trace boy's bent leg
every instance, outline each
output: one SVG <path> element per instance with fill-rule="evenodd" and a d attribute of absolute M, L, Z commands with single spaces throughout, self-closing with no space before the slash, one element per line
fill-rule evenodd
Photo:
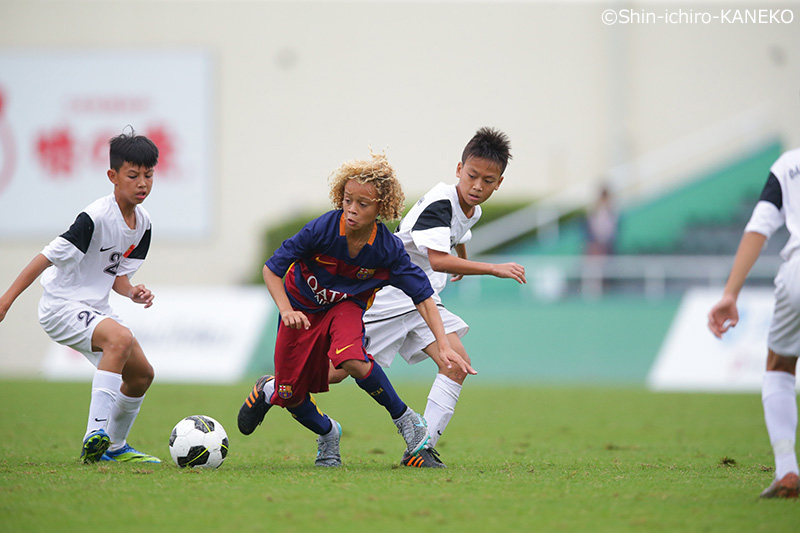
<path fill-rule="evenodd" d="M 120 390 L 125 394 L 132 397 L 140 397 L 144 395 L 154 380 L 154 369 L 147 359 L 137 339 L 133 338 L 127 359 L 122 372 L 122 385 Z"/>
<path fill-rule="evenodd" d="M 128 437 L 142 405 L 145 393 L 154 379 L 154 371 L 137 340 L 132 338 L 131 344 L 122 373 L 122 383 L 109 419 L 108 431 L 112 443 L 105 455 L 110 459 L 122 462 L 139 462 L 160 463 L 159 458 L 140 452 L 131 447 L 127 442 Z"/>
<path fill-rule="evenodd" d="M 96 367 L 101 370 L 122 374 L 130 355 L 135 340 L 132 332 L 125 326 L 113 319 L 107 317 L 97 324 L 92 334 L 91 344 L 93 351 L 102 351 L 102 356 Z"/>

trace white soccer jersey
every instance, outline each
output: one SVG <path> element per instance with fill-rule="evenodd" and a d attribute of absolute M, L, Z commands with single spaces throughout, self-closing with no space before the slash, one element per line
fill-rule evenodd
<path fill-rule="evenodd" d="M 764 187 L 760 198 L 746 227 L 744 232 L 756 232 L 770 238 L 781 225 L 785 224 L 790 234 L 790 238 L 781 252 L 781 257 L 785 260 L 789 260 L 800 247 L 800 148 L 783 153 L 770 168 L 770 174 Z"/>
<path fill-rule="evenodd" d="M 437 304 L 441 302 L 439 294 L 445 287 L 449 274 L 432 270 L 427 253 L 429 249 L 449 253 L 456 245 L 468 242 L 471 237 L 470 229 L 481 217 L 481 206 L 476 206 L 472 217 L 467 218 L 460 206 L 455 184 L 438 183 L 414 205 L 403 219 L 394 234 L 400 238 L 413 263 L 421 267 L 428 277 L 434 290 L 433 297 Z M 387 285 L 377 293 L 373 304 L 366 312 L 364 318 L 365 322 L 398 315 L 415 309 L 413 302 L 400 290 Z"/>
<path fill-rule="evenodd" d="M 141 205 L 135 207 L 136 229 L 130 229 L 124 220 L 113 194 L 97 200 L 84 209 L 65 233 L 55 238 L 40 252 L 55 265 L 47 269 L 40 280 L 44 288 L 43 298 L 56 298 L 82 302 L 105 313 L 110 312 L 108 297 L 117 276 L 134 274 L 140 267 L 147 254 L 151 238 L 151 225 L 148 213 Z"/>

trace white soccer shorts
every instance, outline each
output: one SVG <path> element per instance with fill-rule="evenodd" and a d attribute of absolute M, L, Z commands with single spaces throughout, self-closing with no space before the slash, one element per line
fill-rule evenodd
<path fill-rule="evenodd" d="M 797 357 L 800 353 L 800 257 L 796 257 L 782 264 L 775 279 L 775 303 L 768 336 L 768 347 L 778 355 Z"/>
<path fill-rule="evenodd" d="M 96 367 L 99 363 L 102 356 L 102 351 L 92 351 L 92 336 L 97 325 L 106 318 L 110 318 L 122 325 L 127 327 L 119 317 L 112 313 L 105 314 L 83 303 L 75 301 L 43 297 L 40 300 L 38 309 L 39 321 L 44 330 L 55 342 L 69 347 L 81 353 Z"/>
<path fill-rule="evenodd" d="M 395 357 L 398 353 L 410 364 L 415 364 L 429 357 L 422 350 L 435 341 L 435 337 L 418 311 L 414 310 L 399 316 L 374 321 L 366 323 L 365 347 L 367 351 L 379 365 L 386 368 L 390 367 Z M 461 318 L 442 307 L 437 307 L 440 313 L 446 334 L 455 333 L 462 339 L 470 328 Z"/>

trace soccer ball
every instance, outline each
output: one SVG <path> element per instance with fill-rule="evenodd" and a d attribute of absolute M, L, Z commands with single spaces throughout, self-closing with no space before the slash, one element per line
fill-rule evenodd
<path fill-rule="evenodd" d="M 228 440 L 226 432 L 221 424 L 211 417 L 203 415 L 194 415 L 185 418 L 176 424 L 170 435 L 169 444 L 170 455 L 177 466 L 182 467 L 218 468 L 227 456 L 228 450 Z"/>

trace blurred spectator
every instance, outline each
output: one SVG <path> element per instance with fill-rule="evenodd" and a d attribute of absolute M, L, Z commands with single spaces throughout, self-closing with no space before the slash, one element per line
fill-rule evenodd
<path fill-rule="evenodd" d="M 614 253 L 618 229 L 618 216 L 611 201 L 610 192 L 607 186 L 603 186 L 595 204 L 588 210 L 586 218 L 586 255 L 599 256 L 610 255 Z"/>

